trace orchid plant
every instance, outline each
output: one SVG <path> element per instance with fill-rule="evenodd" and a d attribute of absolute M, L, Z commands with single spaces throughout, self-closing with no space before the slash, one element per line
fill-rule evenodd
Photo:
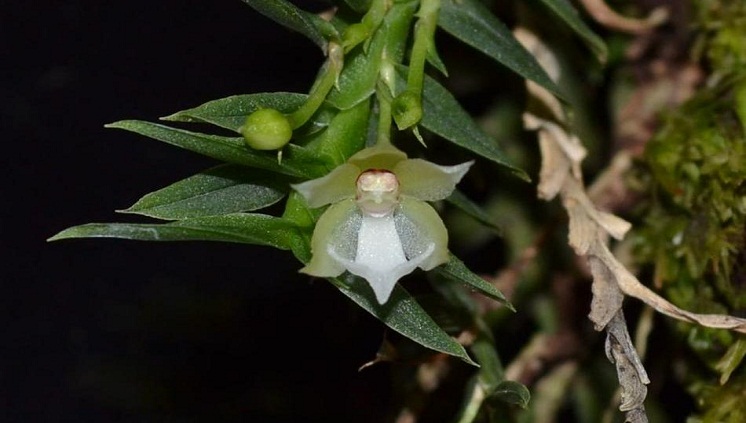
<path fill-rule="evenodd" d="M 291 251 L 298 260 L 300 273 L 328 280 L 345 295 L 399 334 L 437 353 L 449 355 L 479 367 L 460 417 L 463 422 L 474 420 L 483 404 L 494 398 L 505 407 L 528 405 L 529 391 L 519 383 L 506 380 L 488 326 L 476 310 L 480 301 L 467 293 L 475 291 L 508 309 L 513 309 L 502 293 L 449 252 L 449 231 L 439 212 L 445 203 L 490 229 L 496 227 L 493 216 L 455 187 L 475 163 L 505 169 L 518 185 L 530 179 L 493 137 L 485 132 L 444 85 L 449 73 L 436 48 L 436 31 L 442 30 L 564 102 L 567 97 L 534 57 L 496 16 L 478 0 L 336 0 L 333 8 L 316 15 L 283 0 L 242 0 L 258 12 L 307 37 L 324 52 L 326 58 L 308 94 L 280 92 L 238 95 L 216 100 L 163 117 L 164 124 L 128 120 L 112 123 L 108 127 L 126 130 L 216 159 L 222 164 L 146 195 L 123 212 L 167 221 L 163 223 L 95 223 L 67 228 L 50 239 L 107 237 L 149 241 L 207 240 L 261 245 Z M 419 268 L 426 272 L 434 290 L 452 307 L 465 310 L 471 319 L 457 328 L 445 328 L 399 282 Z M 545 12 L 575 31 L 599 58 L 605 55 L 605 45 L 584 23 L 566 0 L 540 0 Z M 463 163 L 436 164 L 407 153 L 435 140 L 448 142 L 472 159 Z M 202 134 L 169 123 L 208 123 L 221 132 Z M 284 210 L 279 216 L 256 212 L 284 200 Z M 468 341 L 454 336 L 466 331 L 474 335 Z"/>

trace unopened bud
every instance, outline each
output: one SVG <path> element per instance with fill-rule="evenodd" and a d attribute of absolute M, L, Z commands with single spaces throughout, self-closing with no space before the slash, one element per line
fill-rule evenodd
<path fill-rule="evenodd" d="M 423 113 L 420 95 L 412 91 L 405 91 L 394 99 L 392 106 L 392 113 L 397 126 L 401 131 L 417 124 L 422 118 Z"/>
<path fill-rule="evenodd" d="M 257 150 L 273 150 L 280 149 L 289 142 L 292 136 L 292 128 L 290 123 L 286 116 L 274 109 L 259 109 L 248 116 L 245 123 L 240 129 L 241 133 L 250 147 Z"/>

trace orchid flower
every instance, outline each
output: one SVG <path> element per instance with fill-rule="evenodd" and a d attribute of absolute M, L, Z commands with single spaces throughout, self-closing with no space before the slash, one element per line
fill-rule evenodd
<path fill-rule="evenodd" d="M 405 153 L 390 145 L 379 145 L 362 150 L 325 176 L 292 186 L 306 199 L 309 207 L 316 208 L 331 204 L 318 220 L 312 236 L 312 259 L 300 272 L 319 277 L 337 277 L 346 270 L 365 279 L 371 286 L 379 303 L 386 303 L 398 279 L 418 268 L 429 270 L 448 261 L 448 237 L 446 229 L 438 214 L 426 201 L 435 201 L 447 198 L 474 162 L 469 162 L 453 166 L 440 166 L 421 159 L 408 159 Z"/>

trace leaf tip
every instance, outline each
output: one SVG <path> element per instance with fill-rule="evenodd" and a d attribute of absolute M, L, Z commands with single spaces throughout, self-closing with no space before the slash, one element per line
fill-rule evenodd
<path fill-rule="evenodd" d="M 116 213 L 125 214 L 137 214 L 141 210 L 140 209 L 136 207 L 136 204 L 134 205 L 124 209 L 116 209 L 115 211 Z"/>
<path fill-rule="evenodd" d="M 478 363 L 471 359 L 471 358 L 465 350 L 464 350 L 462 355 L 458 357 L 464 362 L 468 364 L 477 368 L 481 367 Z"/>
<path fill-rule="evenodd" d="M 130 121 L 128 120 L 120 120 L 122 121 L 118 121 L 110 123 L 104 125 L 104 128 L 111 129 L 125 129 Z"/>
<path fill-rule="evenodd" d="M 182 113 L 181 112 L 177 112 L 170 115 L 159 117 L 158 120 L 165 121 L 181 121 L 183 117 Z"/>
<path fill-rule="evenodd" d="M 189 110 L 185 110 L 174 113 L 170 115 L 160 117 L 157 119 L 161 121 L 172 122 L 176 122 L 199 123 L 204 121 L 195 116 L 191 114 L 192 109 Z"/>
<path fill-rule="evenodd" d="M 71 234 L 71 229 L 74 229 L 72 228 L 67 228 L 46 239 L 46 242 L 52 242 L 61 240 L 65 239 L 74 238 L 75 236 Z"/>
<path fill-rule="evenodd" d="M 513 175 L 517 177 L 521 180 L 527 183 L 531 183 L 532 182 L 532 178 L 528 175 L 528 173 L 521 169 L 517 168 L 512 168 L 511 171 Z"/>

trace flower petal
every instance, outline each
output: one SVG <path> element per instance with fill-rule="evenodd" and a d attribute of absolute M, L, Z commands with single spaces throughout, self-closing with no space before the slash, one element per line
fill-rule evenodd
<path fill-rule="evenodd" d="M 312 253 L 312 259 L 300 272 L 319 277 L 334 277 L 344 273 L 345 267 L 341 261 L 330 256 L 329 251 L 334 251 L 337 256 L 350 260 L 354 260 L 357 251 L 358 235 L 362 218 L 354 199 L 346 199 L 330 206 L 320 217 L 314 230 L 311 243 Z"/>
<path fill-rule="evenodd" d="M 290 186 L 304 197 L 308 203 L 309 207 L 314 208 L 337 202 L 346 198 L 354 198 L 356 191 L 356 179 L 361 172 L 359 168 L 350 164 L 342 164 L 323 177 L 296 184 Z"/>
<path fill-rule="evenodd" d="M 429 270 L 448 261 L 448 233 L 439 215 L 430 205 L 422 201 L 408 197 L 403 197 L 398 210 L 394 216 L 397 229 L 405 255 L 411 260 L 422 257 L 418 266 L 424 270 Z M 433 250 L 429 251 L 432 245 Z"/>
<path fill-rule="evenodd" d="M 349 158 L 348 163 L 358 166 L 361 170 L 376 169 L 381 169 L 392 170 L 398 163 L 407 160 L 407 154 L 390 145 L 382 145 L 367 148 L 362 150 Z"/>
<path fill-rule="evenodd" d="M 442 166 L 420 159 L 412 159 L 397 163 L 393 171 L 399 179 L 401 193 L 425 201 L 435 201 L 444 199 L 452 193 L 456 185 L 464 176 L 474 162 L 472 161 L 453 166 Z"/>
<path fill-rule="evenodd" d="M 342 264 L 352 273 L 366 279 L 372 288 L 379 303 L 383 304 L 387 301 L 397 281 L 403 276 L 411 272 L 425 260 L 435 247 L 432 243 L 423 253 L 411 260 L 406 258 L 393 216 L 389 215 L 384 217 L 363 216 L 358 235 L 357 253 L 354 262 L 339 255 L 332 245 L 328 247 L 329 255 Z"/>

